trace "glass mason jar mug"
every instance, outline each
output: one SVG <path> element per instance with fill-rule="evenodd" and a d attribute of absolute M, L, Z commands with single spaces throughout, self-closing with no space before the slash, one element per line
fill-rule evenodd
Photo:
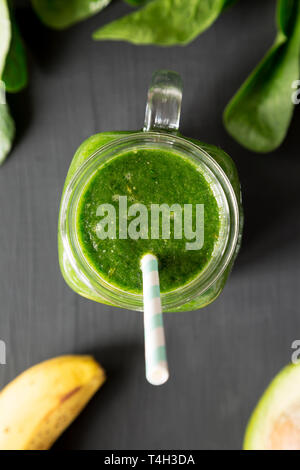
<path fill-rule="evenodd" d="M 235 165 L 227 154 L 217 147 L 182 137 L 178 131 L 182 96 L 182 86 L 180 76 L 174 72 L 160 71 L 154 74 L 148 93 L 144 129 L 140 131 L 105 132 L 91 136 L 79 147 L 73 159 L 66 179 L 61 202 L 58 231 L 59 260 L 62 273 L 69 286 L 80 295 L 99 302 L 134 310 L 143 310 L 143 291 L 133 290 L 112 282 L 95 267 L 83 246 L 82 241 L 79 212 L 82 208 L 82 198 L 98 173 L 100 178 L 97 183 L 101 190 L 101 172 L 121 156 L 134 154 L 147 156 L 147 152 L 156 151 L 158 156 L 167 154 L 181 157 L 183 161 L 188 163 L 190 168 L 196 169 L 202 176 L 208 185 L 218 208 L 219 227 L 218 234 L 207 262 L 192 279 L 162 291 L 161 296 L 163 311 L 184 311 L 198 309 L 212 302 L 222 290 L 240 246 L 243 220 L 239 181 Z M 126 260 L 120 251 L 117 265 L 123 267 L 126 275 Z M 112 269 L 119 252 L 115 252 L 110 261 L 107 253 L 105 262 L 111 263 Z M 142 241 L 138 239 L 130 244 L 130 250 Z M 96 253 L 100 263 L 103 250 Z M 118 245 L 115 244 L 112 251 L 118 251 Z M 121 175 L 114 175 L 114 179 L 125 177 Z M 152 202 L 157 202 L 154 193 Z M 168 178 L 163 183 L 168 186 Z M 134 249 L 130 255 L 134 257 Z M 137 276 L 142 276 L 138 271 Z"/>

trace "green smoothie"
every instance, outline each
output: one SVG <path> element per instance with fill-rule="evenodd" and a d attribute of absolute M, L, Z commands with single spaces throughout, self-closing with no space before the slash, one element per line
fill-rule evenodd
<path fill-rule="evenodd" d="M 161 291 L 168 292 L 187 284 L 195 278 L 204 270 L 211 258 L 220 230 L 220 209 L 206 176 L 199 167 L 179 154 L 163 149 L 138 149 L 123 153 L 99 167 L 87 184 L 81 196 L 77 211 L 76 231 L 82 252 L 94 270 L 109 283 L 123 290 L 134 293 L 142 293 L 142 276 L 140 268 L 140 259 L 146 253 L 151 253 L 157 256 L 159 263 Z M 183 233 L 182 239 L 174 239 L 175 224 L 171 212 L 170 239 L 163 238 L 161 233 L 159 239 L 152 239 L 149 228 L 148 238 L 130 239 L 119 239 L 119 200 L 126 195 L 128 204 L 143 204 L 150 211 L 153 204 L 180 204 L 204 205 L 204 243 L 200 250 L 186 250 L 187 239 Z M 100 239 L 97 233 L 97 225 L 100 219 L 96 209 L 103 204 L 111 204 L 116 210 L 116 238 Z M 193 210 L 193 227 L 195 228 L 196 210 Z M 133 219 L 128 216 L 128 224 Z"/>

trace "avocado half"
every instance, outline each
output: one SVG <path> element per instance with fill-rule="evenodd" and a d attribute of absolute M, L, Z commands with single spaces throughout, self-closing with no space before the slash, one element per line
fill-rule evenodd
<path fill-rule="evenodd" d="M 253 413 L 247 426 L 244 443 L 244 450 L 300 450 L 300 363 L 287 365 L 272 381 L 262 396 Z"/>

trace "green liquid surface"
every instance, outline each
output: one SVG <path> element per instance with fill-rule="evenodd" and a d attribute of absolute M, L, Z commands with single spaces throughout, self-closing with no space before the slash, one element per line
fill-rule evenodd
<path fill-rule="evenodd" d="M 155 149 L 138 150 L 120 154 L 120 155 L 101 166 L 88 183 L 80 199 L 77 212 L 77 230 L 78 238 L 83 254 L 96 272 L 109 283 L 128 292 L 142 293 L 142 274 L 140 268 L 140 260 L 145 253 L 152 253 L 158 257 L 161 292 L 169 292 L 193 280 L 205 268 L 211 257 L 220 232 L 220 211 L 209 183 L 196 166 L 183 157 L 170 151 Z M 204 244 L 200 250 L 186 250 L 187 238 L 174 239 L 174 224 L 171 216 L 170 239 L 162 239 L 161 234 L 159 239 L 151 239 L 150 218 L 151 204 L 180 204 L 183 208 L 183 204 L 204 204 Z M 127 196 L 128 208 L 133 204 L 138 203 L 147 205 L 149 216 L 149 239 L 129 239 L 122 240 L 118 238 L 119 216 L 119 196 Z M 95 230 L 101 218 L 97 214 L 97 207 L 107 202 L 116 208 L 116 239 L 100 240 Z M 195 228 L 195 217 L 197 212 L 193 209 L 193 228 Z M 129 224 L 136 217 L 128 217 Z"/>

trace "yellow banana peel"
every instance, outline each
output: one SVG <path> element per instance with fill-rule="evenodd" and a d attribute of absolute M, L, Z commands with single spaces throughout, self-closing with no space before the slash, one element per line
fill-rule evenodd
<path fill-rule="evenodd" d="M 105 373 L 101 366 L 90 356 L 68 355 L 54 358 L 35 365 L 18 376 L 0 392 L 0 450 L 45 450 L 50 448 L 55 441 L 77 416 L 95 393 L 105 381 Z"/>

